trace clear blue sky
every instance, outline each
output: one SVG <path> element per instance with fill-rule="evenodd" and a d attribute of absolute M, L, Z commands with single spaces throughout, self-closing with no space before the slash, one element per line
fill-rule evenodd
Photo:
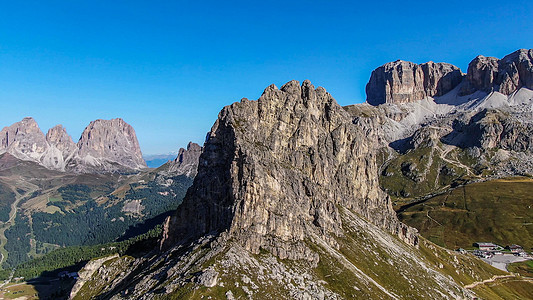
<path fill-rule="evenodd" d="M 0 1 L 0 127 L 7 126 L 27 116 L 34 116 L 44 132 L 56 124 L 63 124 L 76 142 L 90 120 L 121 117 L 135 128 L 144 154 L 173 152 L 191 140 L 201 144 L 221 108 L 244 97 L 257 100 L 265 87 L 272 83 L 279 86 L 288 81 L 309 79 L 317 86 L 324 86 L 342 106 L 365 101 L 364 87 L 373 69 L 387 62 L 402 59 L 420 63 L 431 60 L 453 63 L 465 71 L 469 61 L 479 54 L 500 57 L 520 48 L 533 48 L 533 1 L 340 1 Z"/>

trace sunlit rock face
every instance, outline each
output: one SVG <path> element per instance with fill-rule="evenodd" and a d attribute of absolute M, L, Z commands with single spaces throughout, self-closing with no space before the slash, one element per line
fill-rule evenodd
<path fill-rule="evenodd" d="M 48 144 L 43 133 L 34 119 L 30 117 L 28 117 L 8 127 L 4 127 L 0 133 L 0 154 L 7 152 L 20 159 L 25 160 L 29 160 L 40 161 L 41 157 L 45 154 L 48 149 Z"/>
<path fill-rule="evenodd" d="M 522 87 L 533 89 L 533 49 L 520 49 L 506 56 L 502 59 L 491 57 L 477 56 L 469 65 L 465 85 L 461 91 L 462 95 L 466 95 L 471 94 L 478 90 L 486 92 L 497 91 L 505 95 L 510 95 Z"/>
<path fill-rule="evenodd" d="M 189 142 L 186 149 L 182 148 L 179 149 L 177 157 L 172 161 L 168 165 L 168 173 L 174 175 L 184 175 L 193 178 L 197 175 L 198 164 L 199 158 L 202 152 L 202 147 L 195 143 Z"/>
<path fill-rule="evenodd" d="M 91 122 L 85 129 L 80 139 L 77 144 L 78 151 L 74 160 L 69 164 L 68 168 L 78 172 L 105 171 L 119 171 L 125 168 L 136 170 L 146 168 L 146 164 L 143 158 L 135 132 L 133 127 L 120 118 L 109 120 L 96 120 Z"/>
<path fill-rule="evenodd" d="M 366 87 L 367 98 L 367 102 L 373 105 L 377 105 L 385 103 L 405 103 L 423 99 L 429 97 L 441 96 L 447 93 L 456 87 L 463 79 L 463 75 L 460 69 L 450 64 L 429 62 L 420 64 L 399 60 L 397 61 L 388 63 L 374 70 Z"/>
<path fill-rule="evenodd" d="M 356 125 L 350 115 L 322 88 L 316 88 L 307 80 L 301 85 L 296 81 L 291 81 L 279 89 L 273 85 L 269 86 L 257 101 L 242 100 L 224 108 L 212 128 L 199 161 L 198 174 L 177 214 L 167 222 L 163 248 L 210 233 L 225 232 L 254 254 L 263 248 L 282 258 L 316 260 L 317 256 L 305 244 L 306 236 L 319 235 L 329 241 L 328 236 L 343 235 L 339 210 L 345 208 L 355 212 L 377 225 L 390 231 L 412 244 L 417 244 L 416 232 L 398 221 L 392 208 L 388 196 L 379 189 L 376 152 L 380 142 L 372 127 Z"/>
<path fill-rule="evenodd" d="M 28 117 L 10 126 L 3 128 L 0 132 L 0 154 L 7 152 L 19 159 L 36 162 L 45 167 L 52 170 L 67 171 L 82 173 L 129 172 L 139 170 L 146 167 L 134 129 L 121 119 L 103 120 L 97 120 L 90 123 L 86 128 L 77 144 L 72 139 L 61 125 L 57 125 L 49 130 L 45 136 L 33 118 Z"/>

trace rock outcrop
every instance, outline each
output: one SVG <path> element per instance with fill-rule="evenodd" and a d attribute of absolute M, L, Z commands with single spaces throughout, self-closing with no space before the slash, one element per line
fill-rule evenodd
<path fill-rule="evenodd" d="M 0 154 L 7 152 L 20 159 L 25 160 L 29 160 L 40 161 L 43 154 L 47 151 L 48 147 L 45 137 L 38 125 L 32 117 L 27 117 L 20 121 L 8 127 L 3 128 L 0 132 Z"/>
<path fill-rule="evenodd" d="M 77 144 L 78 150 L 74 160 L 67 166 L 78 172 L 88 172 L 86 171 L 100 172 L 119 171 L 125 168 L 136 170 L 146 168 L 146 164 L 143 158 L 133 127 L 118 117 L 117 119 L 108 120 L 100 120 L 92 121 L 85 129 L 80 139 Z"/>
<path fill-rule="evenodd" d="M 113 255 L 105 257 L 94 260 L 91 261 L 84 266 L 82 270 L 79 271 L 79 276 L 74 286 L 73 286 L 68 299 L 74 299 L 80 291 L 83 286 L 103 264 L 107 262 L 119 258 L 118 254 Z"/>
<path fill-rule="evenodd" d="M 388 63 L 374 70 L 366 87 L 367 98 L 367 102 L 373 105 L 377 105 L 385 103 L 401 103 L 410 102 L 428 97 L 442 96 L 456 87 L 463 79 L 463 75 L 460 69 L 450 64 L 429 62 L 420 65 L 410 62 L 399 60 L 397 61 Z"/>
<path fill-rule="evenodd" d="M 399 236 L 409 243 L 417 245 L 416 231 L 399 222 L 393 210 L 388 196 L 379 188 L 376 158 L 377 141 L 374 134 L 355 125 L 351 116 L 321 87 L 316 89 L 309 81 L 304 81 L 301 87 L 297 81 L 291 81 L 279 89 L 273 85 L 269 86 L 257 101 L 242 100 L 224 108 L 208 136 L 199 164 L 198 173 L 175 217 L 167 221 L 163 248 L 211 233 L 224 233 L 239 241 L 245 249 L 257 254 L 260 249 L 265 249 L 281 258 L 317 260 L 317 255 L 306 246 L 304 240 L 314 234 L 331 241 L 330 236 L 343 235 L 339 209 L 347 209 L 357 213 L 377 225 Z"/>
<path fill-rule="evenodd" d="M 450 64 L 430 62 L 418 65 L 413 63 L 400 60 L 388 63 L 374 70 L 366 87 L 367 102 L 372 105 L 377 105 L 385 103 L 405 103 L 423 99 L 429 97 L 439 97 L 449 92 L 461 84 L 459 92 L 460 96 L 470 95 L 477 91 L 488 93 L 495 91 L 508 96 L 523 87 L 533 90 L 533 49 L 520 49 L 500 59 L 493 57 L 487 57 L 480 55 L 470 62 L 466 76 L 456 67 Z"/>
<path fill-rule="evenodd" d="M 3 128 L 0 132 L 0 154 L 7 152 L 19 159 L 23 160 L 34 161 L 51 170 L 72 171 L 80 173 L 125 172 L 136 170 L 146 167 L 139 146 L 135 133 L 132 127 L 121 119 L 105 120 L 95 120 L 88 126 L 77 144 L 73 142 L 63 126 L 58 125 L 50 129 L 45 136 L 33 118 L 28 117 L 10 126 Z"/>
<path fill-rule="evenodd" d="M 173 161 L 169 163 L 168 170 L 168 174 L 179 175 L 184 175 L 193 178 L 197 175 L 198 164 L 199 158 L 202 152 L 202 147 L 195 143 L 189 142 L 187 149 L 181 148 L 179 149 L 178 156 Z"/>
<path fill-rule="evenodd" d="M 46 136 L 46 140 L 49 144 L 49 145 L 53 146 L 59 150 L 63 153 L 68 154 L 75 152 L 77 147 L 70 136 L 62 125 L 58 125 L 48 130 Z"/>
<path fill-rule="evenodd" d="M 64 171 L 66 166 L 67 161 L 71 159 L 75 154 L 77 150 L 77 147 L 62 125 L 57 125 L 48 131 L 45 138 L 48 144 L 48 148 L 46 153 L 41 159 L 41 164 L 50 169 L 59 170 Z"/>
<path fill-rule="evenodd" d="M 507 111 L 485 109 L 477 113 L 469 119 L 459 120 L 453 124 L 453 131 L 447 135 L 443 137 L 443 141 L 458 146 L 462 148 L 477 147 L 485 151 L 496 149 L 519 152 L 526 152 L 530 154 L 533 152 L 533 121 L 531 118 L 531 113 L 528 115 L 529 119 L 524 121 L 517 113 L 512 114 Z"/>
<path fill-rule="evenodd" d="M 478 90 L 486 92 L 496 91 L 506 95 L 511 94 L 522 87 L 533 89 L 533 49 L 520 49 L 506 56 L 502 60 L 492 57 L 477 56 L 469 65 L 466 79 L 466 83 L 461 90 L 461 95 L 468 95 L 473 93 Z"/>

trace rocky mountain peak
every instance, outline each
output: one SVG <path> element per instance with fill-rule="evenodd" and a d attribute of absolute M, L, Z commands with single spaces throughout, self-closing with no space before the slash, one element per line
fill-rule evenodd
<path fill-rule="evenodd" d="M 59 124 L 48 130 L 46 137 L 45 135 L 46 140 L 49 144 L 54 146 L 61 151 L 67 153 L 73 153 L 76 149 L 76 145 L 73 141 L 71 137 L 63 126 Z"/>
<path fill-rule="evenodd" d="M 48 147 L 45 138 L 36 121 L 30 117 L 25 117 L 22 121 L 14 123 L 14 124 L 8 127 L 4 127 L 0 133 L 0 153 L 8 152 L 19 159 L 28 160 L 39 160 Z"/>
<path fill-rule="evenodd" d="M 84 132 L 79 142 L 75 144 L 62 125 L 58 125 L 50 129 L 45 136 L 33 118 L 27 117 L 21 121 L 0 130 L 0 154 L 7 152 L 19 159 L 37 162 L 47 168 L 53 170 L 82 172 L 80 173 L 127 171 L 146 167 L 133 128 L 121 119 L 105 120 L 98 120 L 91 122 Z"/>
<path fill-rule="evenodd" d="M 317 256 L 305 244 L 304 239 L 316 235 L 332 241 L 329 236 L 343 234 L 339 209 L 346 209 L 355 212 L 413 244 L 417 243 L 416 232 L 397 220 L 389 199 L 379 187 L 374 135 L 353 124 L 352 117 L 322 88 L 316 88 L 307 80 L 300 85 L 297 81 L 290 81 L 279 89 L 274 85 L 267 87 L 257 102 L 245 99 L 224 108 L 211 130 L 201 155 L 197 175 L 176 215 L 167 222 L 162 246 L 166 247 L 211 233 L 224 233 L 238 241 L 247 250 L 257 253 L 261 247 L 282 258 L 316 260 Z"/>
<path fill-rule="evenodd" d="M 179 149 L 176 159 L 169 164 L 168 173 L 175 175 L 184 175 L 192 178 L 196 176 L 198 167 L 198 162 L 203 148 L 197 144 L 192 142 L 189 142 L 186 149 L 182 148 Z"/>
<path fill-rule="evenodd" d="M 457 86 L 463 80 L 463 75 L 460 69 L 450 64 L 429 62 L 425 63 L 419 65 L 408 61 L 396 60 L 398 61 L 388 63 L 374 70 L 366 87 L 367 98 L 367 102 L 373 105 L 377 105 L 385 103 L 399 103 L 410 102 L 428 97 L 442 96 Z"/>
<path fill-rule="evenodd" d="M 508 96 L 523 87 L 533 90 L 533 49 L 520 49 L 500 59 L 493 57 L 478 56 L 470 62 L 466 76 L 459 69 L 451 64 L 430 62 L 418 65 L 410 62 L 399 60 L 387 63 L 373 71 L 366 87 L 367 103 L 375 106 L 384 103 L 402 103 L 411 102 L 429 97 L 441 97 L 458 86 L 458 96 L 464 96 L 472 94 L 477 91 L 488 93 L 495 91 Z"/>
<path fill-rule="evenodd" d="M 82 165 L 92 166 L 97 168 L 104 165 L 111 167 L 108 163 L 115 163 L 121 166 L 133 169 L 145 168 L 146 164 L 143 158 L 137 138 L 133 127 L 120 118 L 105 120 L 99 119 L 91 122 L 84 130 L 80 139 L 77 144 L 78 147 L 77 160 L 84 162 Z"/>
<path fill-rule="evenodd" d="M 48 148 L 45 154 L 41 157 L 40 162 L 41 164 L 50 169 L 65 171 L 66 163 L 76 152 L 77 148 L 71 137 L 67 133 L 65 129 L 62 125 L 57 125 L 50 129 L 49 129 L 45 137 L 46 141 L 48 144 Z"/>
<path fill-rule="evenodd" d="M 492 57 L 477 56 L 469 65 L 465 85 L 461 91 L 461 95 L 467 95 L 479 90 L 486 92 L 497 91 L 505 95 L 511 94 L 522 87 L 533 89 L 533 49 L 520 49 L 506 56 L 502 60 Z"/>

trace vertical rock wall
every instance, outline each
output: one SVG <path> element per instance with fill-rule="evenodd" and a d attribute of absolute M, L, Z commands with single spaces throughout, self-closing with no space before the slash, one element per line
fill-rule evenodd
<path fill-rule="evenodd" d="M 291 81 L 279 89 L 273 85 L 268 87 L 258 101 L 243 100 L 224 108 L 210 133 L 199 162 L 198 174 L 176 216 L 168 221 L 163 247 L 211 233 L 227 232 L 229 236 L 238 240 L 250 251 L 258 252 L 260 248 L 267 249 L 282 258 L 303 258 L 312 260 L 316 258 L 305 245 L 305 241 L 311 234 L 318 234 L 326 238 L 343 233 L 339 209 L 350 209 L 378 225 L 398 235 L 410 243 L 417 244 L 416 232 L 399 222 L 393 210 L 388 196 L 379 188 L 376 158 L 377 141 L 373 133 L 355 124 L 349 114 L 322 88 L 315 89 L 308 80 L 301 85 L 296 81 Z"/>

